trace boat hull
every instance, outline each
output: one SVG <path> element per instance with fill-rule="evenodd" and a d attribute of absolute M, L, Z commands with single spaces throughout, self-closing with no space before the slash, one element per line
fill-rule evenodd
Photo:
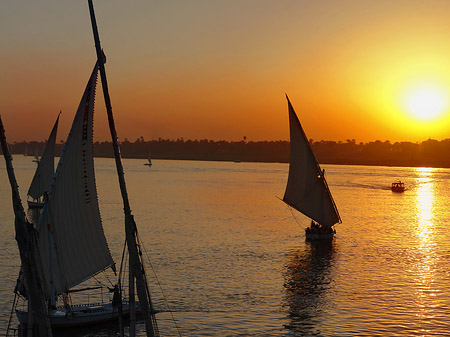
<path fill-rule="evenodd" d="M 118 309 L 110 303 L 106 304 L 82 305 L 72 307 L 70 312 L 64 308 L 59 308 L 50 311 L 49 316 L 52 328 L 63 328 L 83 326 L 98 324 L 118 319 Z M 27 327 L 28 313 L 27 311 L 20 310 L 16 310 L 17 317 L 22 327 Z M 123 302 L 123 315 L 129 315 L 129 306 L 128 302 Z M 141 313 L 140 307 L 138 302 L 136 302 L 136 315 Z"/>
<path fill-rule="evenodd" d="M 306 240 L 310 241 L 323 240 L 332 240 L 336 232 L 335 230 L 331 228 L 327 230 L 324 230 L 312 229 L 309 227 L 305 229 L 305 236 Z"/>
<path fill-rule="evenodd" d="M 321 240 L 332 240 L 335 234 L 333 231 L 332 233 L 322 234 L 305 234 L 306 241 L 307 240 L 312 240 L 310 241 Z"/>
<path fill-rule="evenodd" d="M 28 200 L 27 203 L 28 203 L 28 207 L 31 209 L 42 209 L 44 206 L 44 202 L 41 202 Z"/>
<path fill-rule="evenodd" d="M 391 188 L 392 192 L 399 193 L 403 193 L 406 189 L 403 182 L 399 181 L 392 183 Z"/>
<path fill-rule="evenodd" d="M 392 192 L 397 193 L 403 193 L 405 190 L 405 188 L 397 188 L 393 187 L 391 188 Z"/>

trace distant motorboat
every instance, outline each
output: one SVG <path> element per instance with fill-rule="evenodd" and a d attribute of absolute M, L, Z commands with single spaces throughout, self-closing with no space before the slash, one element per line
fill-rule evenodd
<path fill-rule="evenodd" d="M 391 188 L 392 192 L 399 193 L 403 193 L 406 189 L 403 182 L 399 181 L 392 183 Z"/>
<path fill-rule="evenodd" d="M 337 223 L 341 223 L 341 219 L 325 178 L 324 173 L 317 160 L 310 144 L 288 97 L 286 96 L 288 103 L 290 131 L 290 163 L 288 180 L 284 196 L 282 200 L 288 205 L 305 215 L 311 219 L 311 225 L 305 229 L 305 235 L 307 240 L 321 240 L 332 239 L 335 233 L 333 226 Z"/>

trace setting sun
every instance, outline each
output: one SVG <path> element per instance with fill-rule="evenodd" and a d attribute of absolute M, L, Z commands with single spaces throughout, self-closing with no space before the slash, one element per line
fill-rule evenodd
<path fill-rule="evenodd" d="M 419 85 L 409 89 L 404 95 L 403 100 L 403 104 L 408 113 L 418 119 L 425 121 L 431 121 L 441 116 L 447 107 L 448 101 L 446 93 L 440 88 L 434 85 Z"/>

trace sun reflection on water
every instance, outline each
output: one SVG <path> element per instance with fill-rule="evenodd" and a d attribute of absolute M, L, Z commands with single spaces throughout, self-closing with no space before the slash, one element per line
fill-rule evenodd
<path fill-rule="evenodd" d="M 416 169 L 418 176 L 418 185 L 416 198 L 417 220 L 418 220 L 416 233 L 421 247 L 428 246 L 432 237 L 434 224 L 433 223 L 433 216 L 434 190 L 433 173 L 432 169 L 426 168 L 418 168 Z"/>
<path fill-rule="evenodd" d="M 415 259 L 416 304 L 418 309 L 416 316 L 421 320 L 428 319 L 433 317 L 433 309 L 437 304 L 435 298 L 438 291 L 434 286 L 435 270 L 437 256 L 435 252 L 435 216 L 434 212 L 435 198 L 435 186 L 432 168 L 416 168 L 417 177 L 416 204 L 416 218 L 415 235 L 417 242 L 417 246 L 413 255 Z"/>

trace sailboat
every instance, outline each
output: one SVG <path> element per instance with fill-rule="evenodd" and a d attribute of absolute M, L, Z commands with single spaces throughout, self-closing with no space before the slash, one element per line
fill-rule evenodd
<path fill-rule="evenodd" d="M 146 328 L 147 336 L 157 337 L 159 334 L 143 262 L 137 227 L 132 214 L 128 198 L 108 89 L 104 64 L 105 60 L 100 44 L 92 0 L 88 0 L 97 56 L 97 60 L 84 92 L 57 167 L 44 201 L 44 206 L 35 229 L 27 221 L 24 214 L 12 165 L 12 159 L 8 152 L 2 124 L 0 118 L 0 138 L 13 194 L 13 204 L 16 217 L 16 237 L 23 267 L 24 282 L 17 287 L 15 292 L 28 300 L 29 311 L 16 309 L 18 320 L 23 325 L 27 325 L 29 321 L 38 326 L 41 336 L 51 336 L 51 327 L 64 327 L 86 325 L 112 320 L 118 318 L 122 336 L 123 332 L 122 316 L 129 313 L 130 317 L 130 337 L 135 335 L 136 314 L 142 313 Z M 95 92 L 98 72 L 100 72 L 122 199 L 124 204 L 126 244 L 129 254 L 129 293 L 128 300 L 123 298 L 120 278 L 110 291 L 114 293 L 112 300 L 105 303 L 72 305 L 71 294 L 101 288 L 97 287 L 78 288 L 83 283 L 110 269 L 115 270 L 115 264 L 110 253 L 103 229 L 100 214 L 96 187 L 93 154 L 93 120 Z M 135 302 L 135 287 L 139 300 Z"/>
<path fill-rule="evenodd" d="M 34 159 L 31 161 L 38 163 L 39 163 L 39 146 L 40 145 L 36 144 L 35 151 Z"/>
<path fill-rule="evenodd" d="M 126 243 L 129 255 L 129 285 L 130 333 L 131 337 L 135 336 L 135 315 L 137 311 L 138 303 L 135 299 L 136 291 L 139 299 L 139 306 L 142 310 L 143 319 L 145 323 L 147 336 L 154 337 L 159 337 L 159 332 L 151 297 L 142 257 L 141 249 L 139 244 L 138 229 L 132 213 L 127 191 L 115 124 L 108 87 L 105 65 L 106 60 L 101 45 L 92 0 L 88 0 L 89 9 L 90 13 L 98 64 L 102 83 L 103 95 L 107 113 L 115 160 L 120 189 L 122 197 L 125 219 L 124 226 L 125 224 Z M 121 323 L 121 333 L 123 336 L 123 326 Z"/>
<path fill-rule="evenodd" d="M 22 204 L 16 179 L 12 163 L 12 157 L 8 148 L 3 123 L 0 115 L 0 142 L 5 162 L 12 193 L 12 201 L 15 218 L 14 222 L 15 232 L 15 236 L 19 249 L 20 258 L 22 265 L 20 277 L 21 284 L 27 286 L 27 291 L 29 311 L 33 312 L 34 320 L 40 324 L 37 325 L 39 336 L 46 337 L 51 337 L 52 335 L 49 318 L 46 311 L 45 298 L 41 285 L 40 274 L 37 267 L 41 265 L 38 252 L 36 235 L 33 226 L 26 218 Z M 15 290 L 14 307 L 17 303 L 17 293 Z M 10 324 L 8 324 L 6 335 L 8 336 L 10 329 Z"/>
<path fill-rule="evenodd" d="M 152 166 L 152 163 L 150 154 L 149 153 L 148 159 L 148 163 L 146 163 L 143 165 Z"/>
<path fill-rule="evenodd" d="M 290 101 L 286 94 L 288 104 L 290 133 L 290 159 L 289 174 L 286 188 L 284 196 L 282 200 L 289 206 L 300 212 L 311 219 L 311 225 L 305 229 L 306 240 L 332 239 L 335 233 L 333 226 L 337 223 L 341 223 L 341 219 L 337 208 L 325 178 L 325 172 L 320 166 L 298 118 Z"/>
<path fill-rule="evenodd" d="M 41 160 L 37 159 L 37 168 L 34 175 L 27 194 L 28 198 L 27 202 L 29 208 L 42 208 L 44 205 L 44 195 L 48 190 L 54 174 L 54 152 L 59 119 L 59 114 L 48 138 Z"/>
<path fill-rule="evenodd" d="M 110 268 L 115 268 L 104 234 L 100 214 L 96 187 L 93 154 L 93 124 L 94 102 L 98 68 L 96 64 L 88 82 L 77 111 L 55 173 L 51 182 L 43 210 L 36 227 L 38 234 L 38 247 L 41 260 L 42 286 L 49 308 L 48 313 L 52 327 L 64 327 L 91 324 L 118 318 L 118 308 L 111 303 L 91 305 L 80 304 L 75 306 L 71 304 L 71 293 L 84 290 L 75 288 L 79 284 Z M 28 313 L 24 310 L 16 310 L 20 324 L 26 326 L 28 321 Z M 57 121 L 51 135 L 56 134 Z M 40 168 L 45 164 L 43 155 Z M 124 311 L 128 311 L 125 303 Z"/>

